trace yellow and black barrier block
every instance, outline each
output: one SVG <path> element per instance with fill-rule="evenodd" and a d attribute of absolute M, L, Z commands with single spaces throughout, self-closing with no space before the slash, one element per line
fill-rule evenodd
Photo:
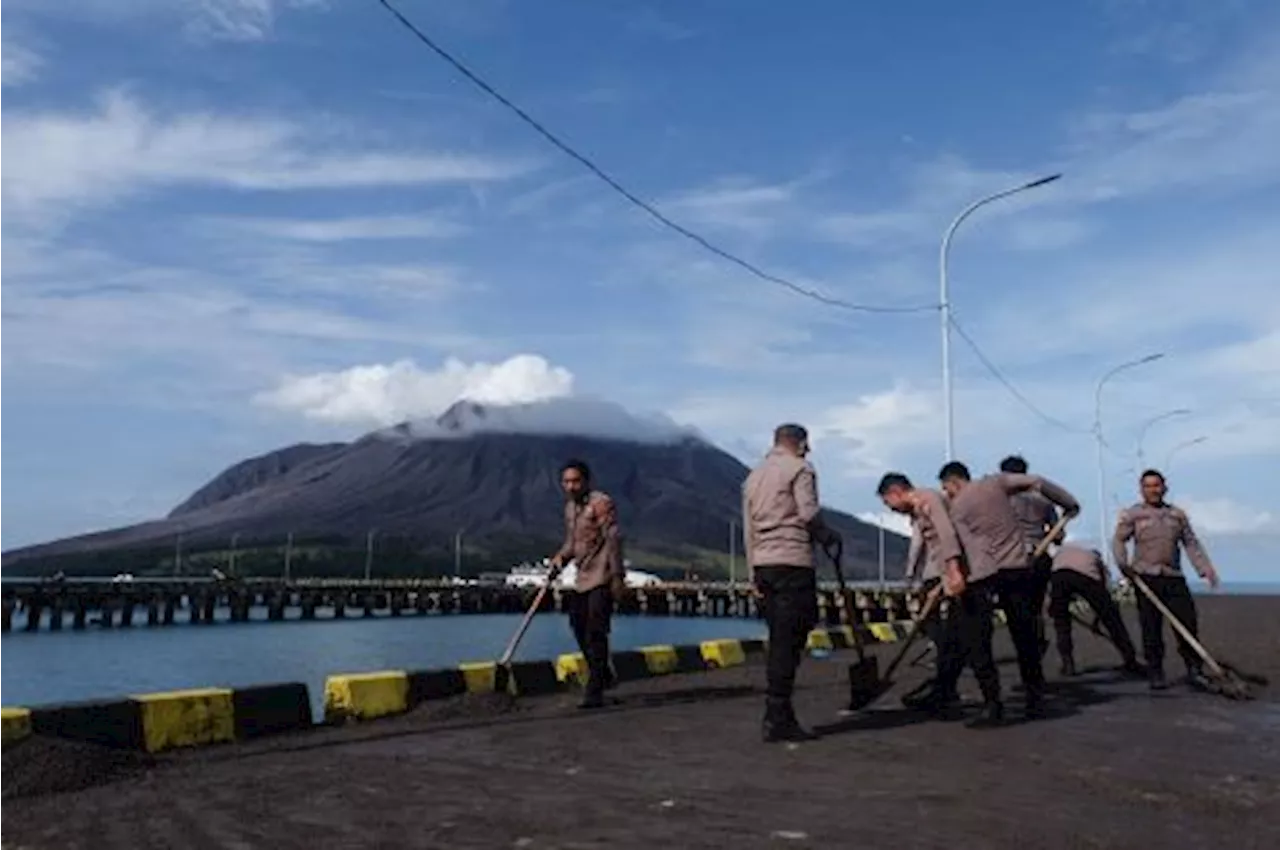
<path fill-rule="evenodd" d="M 0 709 L 0 741 L 7 743 L 23 739 L 31 734 L 31 711 L 25 708 L 15 707 Z"/>
<path fill-rule="evenodd" d="M 326 723 L 339 723 L 350 719 L 365 720 L 403 713 L 408 710 L 409 681 L 407 672 L 391 670 L 357 674 L 341 674 L 328 677 L 325 682 L 324 705 L 324 719 Z"/>
<path fill-rule="evenodd" d="M 743 665 L 746 661 L 746 655 L 741 641 L 730 639 L 704 641 L 700 646 L 700 652 L 706 666 L 713 669 Z"/>
<path fill-rule="evenodd" d="M 312 713 L 308 688 L 304 683 L 280 683 L 232 689 L 232 698 L 235 734 L 237 740 L 245 740 L 308 729 L 313 725 Z"/>
<path fill-rule="evenodd" d="M 517 696 L 535 696 L 552 694 L 562 690 L 556 663 L 549 661 L 529 661 L 527 662 L 515 662 L 505 667 L 500 667 L 496 689 Z"/>
<path fill-rule="evenodd" d="M 407 673 L 408 689 L 407 706 L 415 706 L 428 701 L 452 698 L 467 693 L 467 683 L 462 671 L 458 668 L 423 671 L 411 671 Z"/>
<path fill-rule="evenodd" d="M 203 688 L 134 695 L 124 698 L 4 709 L 5 742 L 34 735 L 64 738 L 110 747 L 155 753 L 172 749 L 223 743 L 309 728 L 312 724 L 308 694 L 305 684 L 292 683 L 244 688 Z"/>

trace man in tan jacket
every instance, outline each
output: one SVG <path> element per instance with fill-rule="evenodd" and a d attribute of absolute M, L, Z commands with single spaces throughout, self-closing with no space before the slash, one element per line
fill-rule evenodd
<path fill-rule="evenodd" d="M 1196 607 L 1182 569 L 1180 548 L 1185 550 L 1194 568 L 1215 589 L 1219 583 L 1218 574 L 1183 510 L 1166 502 L 1167 488 L 1164 477 L 1157 469 L 1143 471 L 1140 481 L 1142 501 L 1121 512 L 1112 543 L 1113 553 L 1118 569 L 1124 574 L 1135 573 L 1194 636 L 1198 628 Z M 1164 689 L 1167 685 L 1163 669 L 1163 617 L 1143 593 L 1138 592 L 1136 597 L 1145 658 L 1153 691 Z M 1187 683 L 1202 689 L 1207 685 L 1201 659 L 1178 634 L 1178 650 L 1187 668 Z M 1131 558 L 1128 545 L 1131 539 L 1134 544 Z"/>
<path fill-rule="evenodd" d="M 1067 516 L 1077 516 L 1081 507 L 1072 495 L 1060 486 L 1039 476 L 1009 473 L 991 474 L 972 482 L 966 465 L 952 460 L 940 470 L 939 479 L 949 498 L 949 513 L 965 553 L 967 572 L 963 584 L 985 597 L 996 596 L 1005 615 L 1010 636 L 1014 642 L 1022 684 L 1025 691 L 1027 717 L 1041 714 L 1044 689 L 1042 658 L 1034 619 L 1040 614 L 1033 609 L 1037 578 L 1033 570 L 1022 526 L 1009 498 L 1015 493 L 1035 491 L 1063 509 Z M 985 705 L 979 721 L 982 725 L 999 724 L 1003 718 L 1003 707 L 997 694 L 984 693 Z"/>
<path fill-rule="evenodd" d="M 799 725 L 791 702 L 795 677 L 810 631 L 818 621 L 813 543 L 829 545 L 840 540 L 839 534 L 825 526 L 821 517 L 815 470 L 805 458 L 809 451 L 807 430 L 798 424 L 783 424 L 775 430 L 773 447 L 743 484 L 743 522 L 746 557 L 754 585 L 761 597 L 769 634 L 767 665 L 767 696 L 763 732 L 764 741 L 803 741 L 815 737 Z"/>
<path fill-rule="evenodd" d="M 610 661 L 609 637 L 614 603 L 625 591 L 625 570 L 622 558 L 622 538 L 615 504 L 610 496 L 592 488 L 590 469 L 584 461 L 574 459 L 565 463 L 561 471 L 561 483 L 565 498 L 565 541 L 551 559 L 552 571 L 549 581 L 571 560 L 576 566 L 575 590 L 569 613 L 570 625 L 588 666 L 588 680 L 581 708 L 592 709 L 604 706 L 603 694 L 613 683 Z"/>

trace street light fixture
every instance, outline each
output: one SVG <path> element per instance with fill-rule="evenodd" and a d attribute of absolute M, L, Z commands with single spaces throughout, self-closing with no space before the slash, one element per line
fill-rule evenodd
<path fill-rule="evenodd" d="M 1137 443 L 1137 458 L 1139 467 L 1143 466 L 1145 457 L 1144 448 L 1144 442 L 1146 434 L 1151 427 L 1156 424 L 1167 419 L 1187 415 L 1193 412 L 1189 409 L 1181 408 L 1179 409 L 1171 410 L 1149 419 L 1141 426 Z"/>
<path fill-rule="evenodd" d="M 1164 353 L 1153 353 L 1142 358 L 1122 363 L 1104 374 L 1097 384 L 1095 392 L 1095 414 L 1093 428 L 1097 452 L 1097 471 L 1099 526 L 1099 547 L 1105 557 L 1109 548 L 1106 544 L 1109 511 L 1106 502 L 1104 444 L 1101 415 L 1102 392 L 1105 385 L 1111 378 L 1123 371 L 1153 362 L 1162 358 Z"/>
<path fill-rule="evenodd" d="M 940 320 L 941 324 L 944 412 L 946 435 L 946 462 L 954 459 L 953 387 L 950 354 L 951 309 L 948 278 L 948 260 L 950 247 L 954 234 L 962 222 L 978 209 L 990 203 L 1021 192 L 1041 187 L 1062 178 L 1062 174 L 1052 174 L 984 197 L 972 203 L 957 215 L 946 231 L 941 243 L 939 262 L 940 286 Z"/>
<path fill-rule="evenodd" d="M 1171 449 L 1167 456 L 1163 471 L 1167 475 L 1171 466 L 1172 460 L 1175 455 L 1182 450 L 1204 443 L 1209 439 L 1208 436 L 1201 436 L 1196 438 L 1182 442 Z"/>

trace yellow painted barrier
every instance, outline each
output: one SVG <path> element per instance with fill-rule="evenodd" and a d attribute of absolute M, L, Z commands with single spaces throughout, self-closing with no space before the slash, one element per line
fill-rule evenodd
<path fill-rule="evenodd" d="M 459 664 L 459 668 L 463 675 L 468 693 L 493 693 L 497 686 L 497 666 L 495 662 L 475 662 Z"/>
<path fill-rule="evenodd" d="M 806 650 L 812 650 L 816 649 L 831 651 L 834 647 L 830 635 L 826 630 L 814 630 L 809 633 L 806 644 Z"/>
<path fill-rule="evenodd" d="M 644 656 L 646 666 L 651 675 L 663 675 L 676 672 L 678 664 L 678 658 L 674 645 L 655 645 L 638 648 Z"/>
<path fill-rule="evenodd" d="M 891 623 L 868 623 L 869 629 L 876 640 L 882 642 L 893 642 L 897 640 L 897 635 Z"/>
<path fill-rule="evenodd" d="M 709 666 L 720 668 L 740 665 L 745 663 L 746 658 L 740 641 L 731 639 L 703 641 L 700 646 L 702 657 Z"/>
<path fill-rule="evenodd" d="M 153 753 L 169 749 L 235 741 L 235 717 L 232 690 L 219 688 L 204 688 L 137 695 L 129 697 L 139 705 L 144 749 Z"/>
<path fill-rule="evenodd" d="M 31 712 L 25 708 L 6 708 L 0 709 L 0 739 L 5 743 L 16 741 L 31 735 Z"/>
<path fill-rule="evenodd" d="M 325 684 L 325 720 L 341 720 L 349 717 L 364 720 L 405 712 L 408 707 L 408 677 L 406 671 L 383 671 L 374 673 L 337 675 L 328 677 Z"/>
<path fill-rule="evenodd" d="M 571 653 L 558 656 L 556 664 L 557 679 L 562 682 L 572 681 L 585 682 L 588 676 L 588 668 L 585 656 L 581 653 Z"/>

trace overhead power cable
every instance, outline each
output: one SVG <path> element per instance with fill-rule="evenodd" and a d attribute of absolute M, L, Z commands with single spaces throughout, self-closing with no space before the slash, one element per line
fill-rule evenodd
<path fill-rule="evenodd" d="M 669 229 L 694 242 L 707 251 L 761 279 L 828 306 L 851 311 L 870 313 L 917 313 L 937 311 L 940 305 L 897 306 L 860 304 L 829 296 L 769 272 L 713 243 L 703 236 L 676 222 L 629 190 L 590 159 L 552 132 L 438 44 L 387 0 L 377 0 L 392 16 L 421 42 L 477 87 L 508 109 L 559 150 L 580 164 L 627 201 Z"/>
<path fill-rule="evenodd" d="M 960 338 L 964 341 L 987 371 L 1018 401 L 1029 411 L 1049 425 L 1070 433 L 1083 434 L 1091 433 L 1088 429 L 1072 426 L 1046 413 L 1026 397 L 985 354 L 968 333 L 956 321 L 953 313 L 950 319 L 950 324 Z"/>

